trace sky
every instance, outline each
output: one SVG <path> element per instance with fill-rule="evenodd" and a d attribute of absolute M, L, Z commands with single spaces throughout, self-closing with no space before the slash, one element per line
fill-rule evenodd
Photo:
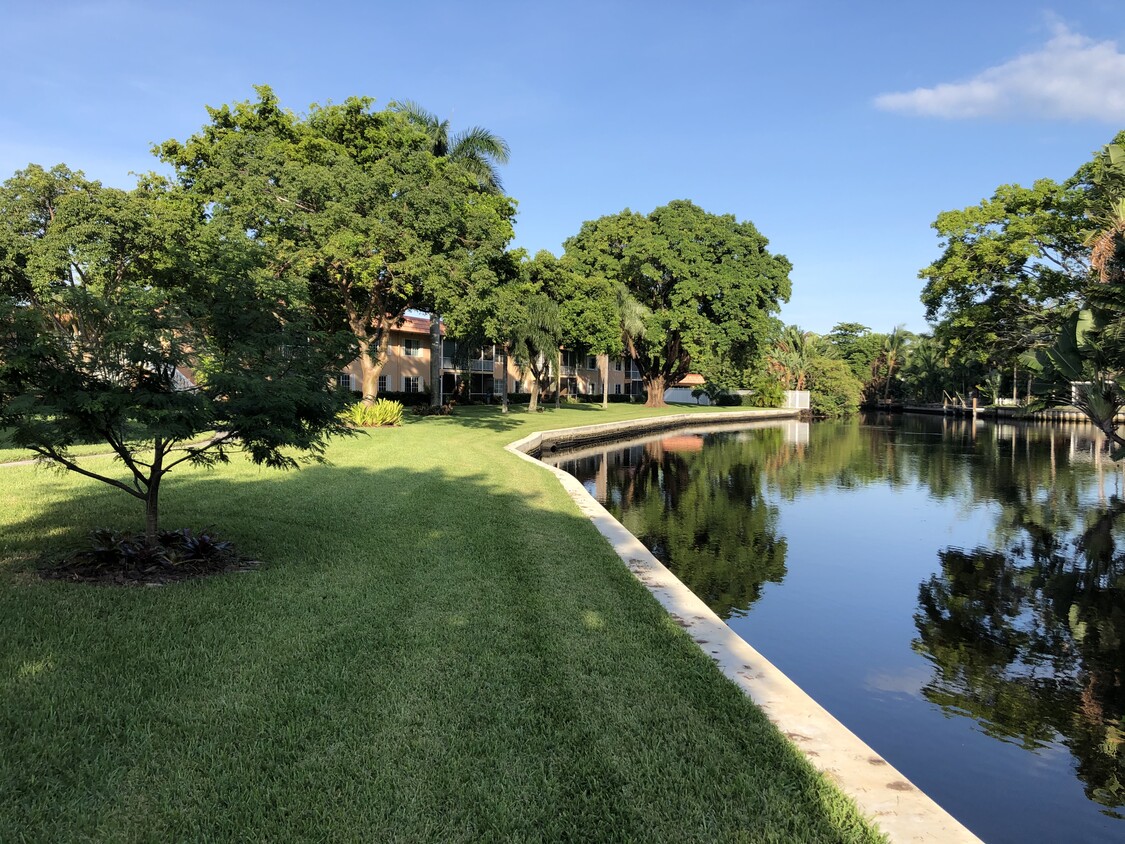
<path fill-rule="evenodd" d="M 515 246 L 558 253 L 583 222 L 627 209 L 646 213 L 674 199 L 689 199 L 708 211 L 751 221 L 792 264 L 793 293 L 780 315 L 785 322 L 824 334 L 839 322 L 858 322 L 882 332 L 901 324 L 913 331 L 926 331 L 918 272 L 942 253 L 932 222 L 940 211 L 975 205 L 1003 184 L 1067 178 L 1125 126 L 1125 0 L 948 0 L 938 3 L 909 0 L 770 0 L 670 2 L 332 2 L 52 2 L 0 1 L 6 37 L 0 56 L 0 181 L 30 163 L 67 165 L 112 186 L 131 187 L 137 173 L 159 168 L 151 144 L 190 136 L 208 122 L 206 107 L 253 99 L 255 84 L 268 84 L 293 112 L 356 95 L 417 102 L 461 129 L 479 124 L 507 139 L 513 154 L 503 173 L 505 191 L 518 201 Z"/>

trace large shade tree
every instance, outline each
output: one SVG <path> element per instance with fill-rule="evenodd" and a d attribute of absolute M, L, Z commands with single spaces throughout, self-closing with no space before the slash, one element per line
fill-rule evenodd
<path fill-rule="evenodd" d="M 0 186 L 0 428 L 8 428 L 12 441 L 56 465 L 121 490 L 144 503 L 146 543 L 152 548 L 159 525 L 159 501 L 163 478 L 178 465 L 225 463 L 229 448 L 243 449 L 254 462 L 281 468 L 294 466 L 297 451 L 318 457 L 329 434 L 343 430 L 339 421 L 340 398 L 330 386 L 328 374 L 355 354 L 349 334 L 325 332 L 313 317 L 305 283 L 291 274 L 270 272 L 243 230 L 215 221 L 205 224 L 198 204 L 154 176 L 130 192 L 107 188 L 61 166 L 49 171 L 32 165 Z M 84 442 L 102 442 L 126 468 L 124 477 L 73 457 L 71 447 Z"/>
<path fill-rule="evenodd" d="M 954 361 L 982 370 L 992 367 L 1009 370 L 1024 352 L 1048 343 L 1077 305 L 1089 272 L 1089 250 L 1084 244 L 1088 226 L 1086 218 L 1089 165 L 1063 183 L 1041 178 L 1030 187 L 1001 185 L 991 197 L 974 206 L 940 213 L 932 225 L 941 239 L 942 255 L 919 273 L 926 282 L 921 297 L 929 321 L 935 324 L 934 333 Z"/>
<path fill-rule="evenodd" d="M 208 110 L 212 121 L 187 141 L 166 141 L 156 151 L 175 168 L 180 182 L 218 218 L 230 218 L 235 226 L 251 234 L 273 273 L 297 272 L 308 282 L 325 325 L 346 326 L 358 343 L 364 402 L 374 402 L 392 328 L 401 323 L 409 308 L 448 314 L 453 322 L 471 300 L 496 282 L 496 267 L 512 234 L 513 202 L 497 191 L 483 186 L 477 176 L 455 159 L 434 155 L 432 137 L 405 114 L 393 109 L 374 111 L 370 98 L 350 98 L 340 105 L 313 106 L 304 118 L 281 108 L 270 88 L 257 87 L 258 100 Z"/>
<path fill-rule="evenodd" d="M 566 258 L 583 271 L 621 283 L 637 301 L 648 309 L 643 335 L 625 333 L 625 349 L 641 371 L 650 406 L 664 406 L 664 390 L 689 372 L 693 361 L 726 361 L 736 370 L 759 356 L 762 339 L 769 335 L 774 315 L 790 294 L 790 261 L 767 251 L 768 242 L 750 222 L 738 222 L 733 215 L 712 215 L 688 201 L 676 200 L 645 215 L 628 211 L 584 223 L 579 233 L 565 242 Z"/>

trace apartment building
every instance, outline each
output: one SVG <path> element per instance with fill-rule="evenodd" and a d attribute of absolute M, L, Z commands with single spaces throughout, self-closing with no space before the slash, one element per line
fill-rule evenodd
<path fill-rule="evenodd" d="M 471 398 L 478 400 L 489 400 L 500 395 L 505 388 L 511 393 L 529 393 L 531 385 L 531 372 L 521 373 L 512 359 L 504 361 L 502 351 L 494 345 L 466 348 L 462 342 L 442 336 L 442 395 L 454 395 L 459 382 L 464 382 Z M 391 329 L 386 361 L 379 379 L 379 392 L 425 392 L 431 388 L 430 320 L 425 317 L 407 316 L 401 326 Z M 606 361 L 606 356 L 584 355 L 564 349 L 559 377 L 561 396 L 601 396 L 604 374 L 608 368 L 608 392 L 612 395 L 640 395 L 643 390 L 641 375 L 632 360 L 619 358 Z M 361 370 L 357 360 L 336 376 L 341 385 L 354 390 L 361 386 Z"/>

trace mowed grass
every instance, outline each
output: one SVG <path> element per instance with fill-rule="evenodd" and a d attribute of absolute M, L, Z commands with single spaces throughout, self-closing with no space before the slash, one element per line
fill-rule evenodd
<path fill-rule="evenodd" d="M 177 470 L 164 485 L 164 526 L 211 526 L 269 564 L 262 570 L 165 587 L 121 589 L 42 581 L 32 573 L 36 554 L 80 544 L 92 526 L 134 527 L 142 515 L 129 497 L 93 482 L 32 467 L 0 468 L 0 841 L 878 841 L 848 801 L 816 773 L 671 620 L 618 560 L 549 474 L 502 451 L 502 445 L 534 430 L 646 415 L 640 407 L 613 405 L 501 417 L 494 408 L 472 408 L 335 442 L 329 464 L 281 474 L 239 462 L 215 471 Z"/>

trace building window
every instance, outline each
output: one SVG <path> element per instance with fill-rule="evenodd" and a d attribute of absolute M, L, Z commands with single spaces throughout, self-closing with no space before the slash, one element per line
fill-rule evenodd
<path fill-rule="evenodd" d="M 614 371 L 621 372 L 623 368 L 623 363 L 621 358 L 614 359 Z"/>
<path fill-rule="evenodd" d="M 417 393 L 421 392 L 420 380 L 420 376 L 404 376 L 404 393 Z"/>
<path fill-rule="evenodd" d="M 598 368 L 597 361 L 597 357 L 593 355 L 588 355 L 586 358 L 586 368 L 589 370 L 595 370 Z"/>
<path fill-rule="evenodd" d="M 621 395 L 622 391 L 622 385 L 620 384 L 615 384 L 614 387 L 614 394 L 617 395 Z"/>
<path fill-rule="evenodd" d="M 417 357 L 422 355 L 422 346 L 421 341 L 417 338 L 410 338 L 408 337 L 403 340 L 404 353 L 406 356 Z"/>
<path fill-rule="evenodd" d="M 377 391 L 386 391 L 388 388 L 386 375 L 379 375 L 377 382 Z"/>
<path fill-rule="evenodd" d="M 342 373 L 338 373 L 336 378 L 338 387 L 349 391 L 353 389 L 352 381 L 353 377 L 350 373 L 344 372 Z"/>

